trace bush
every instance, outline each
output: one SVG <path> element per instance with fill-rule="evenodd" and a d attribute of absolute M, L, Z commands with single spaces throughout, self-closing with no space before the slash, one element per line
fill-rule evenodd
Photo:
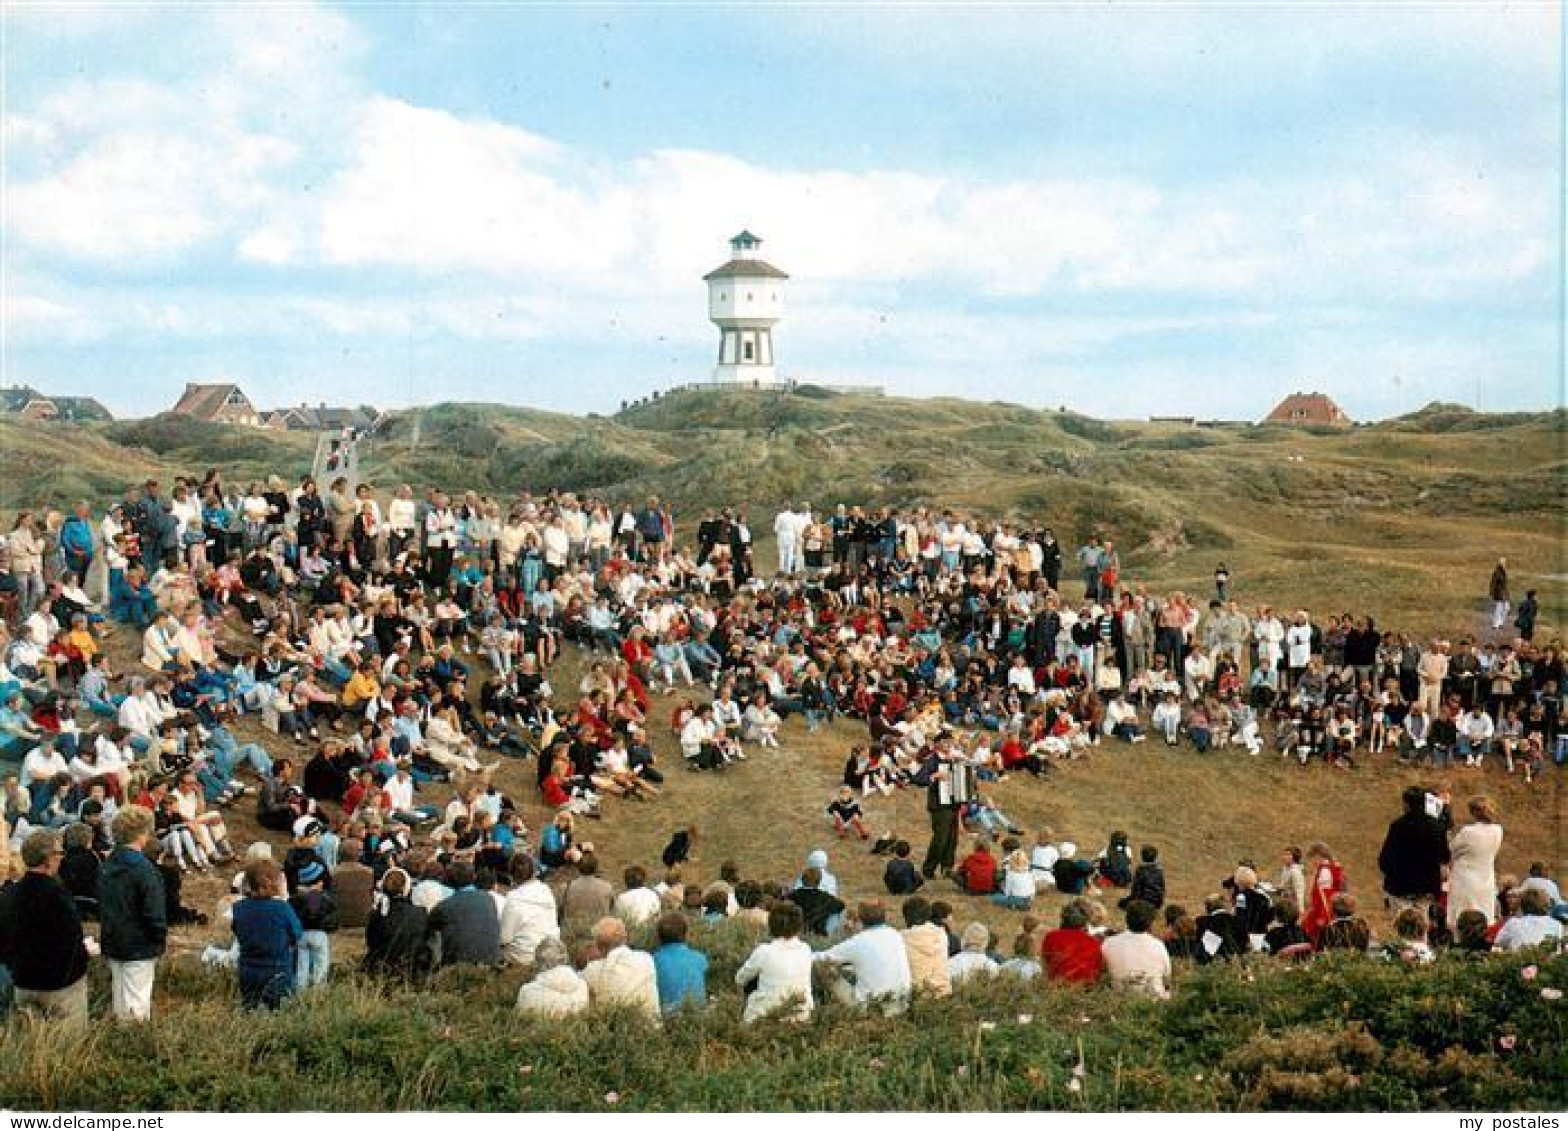
<path fill-rule="evenodd" d="M 600 1010 L 572 1023 L 518 1018 L 511 1006 L 519 976 L 512 972 L 451 971 L 422 988 L 337 978 L 274 1014 L 245 1014 L 235 1008 L 233 980 L 183 959 L 164 963 L 154 1020 L 148 1025 L 76 1029 L 12 1023 L 0 1035 L 0 1107 L 38 1110 L 601 1110 L 607 1107 L 660 1110 L 1490 1110 L 1559 1108 L 1568 1078 L 1568 1004 L 1543 998 L 1540 989 L 1568 987 L 1568 957 L 1447 958 L 1426 969 L 1358 957 L 1328 957 L 1304 967 L 1273 963 L 1179 971 L 1176 997 L 1165 1003 L 1091 990 L 997 980 L 943 1001 L 918 999 L 904 1016 L 882 1019 L 826 1003 L 807 1025 L 742 1024 L 732 977 L 754 939 L 734 923 L 694 931 L 693 943 L 711 953 L 712 1007 L 667 1019 L 661 1033 L 627 1013 Z M 95 970 L 94 1013 L 107 1006 L 103 972 Z"/>

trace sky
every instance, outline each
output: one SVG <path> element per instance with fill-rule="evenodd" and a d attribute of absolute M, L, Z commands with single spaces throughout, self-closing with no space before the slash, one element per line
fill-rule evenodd
<path fill-rule="evenodd" d="M 1505 411 L 1561 404 L 1562 26 L 1557 5 L 1102 4 L 1090 6 L 618 5 L 7 5 L 0 9 L 4 125 L 0 382 L 96 397 L 122 415 L 166 409 L 188 381 L 238 381 L 261 408 L 315 401 L 403 406 L 450 399 L 497 401 L 582 413 L 711 376 L 718 344 L 701 279 L 743 227 L 763 237 L 762 255 L 792 275 L 775 345 L 782 374 L 803 382 L 881 384 L 891 393 L 1064 406 L 1101 417 L 1259 417 L 1289 391 L 1326 391 L 1357 419 L 1391 416 L 1439 399 Z"/>

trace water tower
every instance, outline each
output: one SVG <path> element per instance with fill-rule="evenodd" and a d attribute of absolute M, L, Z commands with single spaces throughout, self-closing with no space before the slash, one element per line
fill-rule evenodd
<path fill-rule="evenodd" d="M 709 317 L 721 330 L 721 342 L 714 378 L 717 383 L 767 386 L 778 383 L 772 329 L 783 313 L 783 285 L 789 275 L 757 257 L 762 240 L 746 230 L 730 239 L 731 259 L 703 277 L 708 285 Z"/>

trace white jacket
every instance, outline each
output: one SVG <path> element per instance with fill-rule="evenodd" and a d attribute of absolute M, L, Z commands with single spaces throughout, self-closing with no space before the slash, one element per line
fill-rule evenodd
<path fill-rule="evenodd" d="M 595 1004 L 629 1006 L 643 1011 L 657 1024 L 662 1018 L 658 996 L 655 965 L 651 954 L 622 945 L 615 948 L 603 958 L 589 963 L 583 974 Z"/>
<path fill-rule="evenodd" d="M 500 940 L 504 962 L 513 965 L 529 965 L 533 963 L 537 946 L 546 937 L 560 938 L 556 900 L 550 888 L 540 880 L 534 878 L 507 893 L 500 919 Z"/>
<path fill-rule="evenodd" d="M 588 983 L 567 964 L 550 968 L 520 988 L 515 1005 L 519 1012 L 553 1018 L 570 1016 L 586 1011 L 591 1003 Z"/>
<path fill-rule="evenodd" d="M 779 1008 L 792 998 L 799 999 L 790 1019 L 803 1020 L 809 1017 L 814 1005 L 811 986 L 813 952 L 803 940 L 797 938 L 772 940 L 757 946 L 736 974 L 736 985 L 743 986 L 754 978 L 758 981 L 757 987 L 746 1000 L 743 1021 L 750 1022 Z"/>

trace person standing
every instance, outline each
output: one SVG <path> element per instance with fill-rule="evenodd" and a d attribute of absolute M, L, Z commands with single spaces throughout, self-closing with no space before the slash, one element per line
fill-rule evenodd
<path fill-rule="evenodd" d="M 87 970 L 89 952 L 74 899 L 56 876 L 64 853 L 58 833 L 42 830 L 31 833 L 22 844 L 20 855 L 27 872 L 0 897 L 0 962 L 11 970 L 17 1006 L 54 1019 L 84 1022 L 89 1018 Z"/>
<path fill-rule="evenodd" d="M 926 805 L 931 825 L 931 838 L 921 869 L 922 875 L 929 881 L 939 869 L 945 874 L 951 873 L 955 864 L 958 835 L 959 803 L 954 800 L 954 765 L 946 748 L 938 746 L 925 761 L 913 779 L 915 784 L 925 786 L 927 794 Z"/>
<path fill-rule="evenodd" d="M 1519 631 L 1520 638 L 1527 642 L 1532 642 L 1539 613 L 1539 607 L 1536 590 L 1531 589 L 1526 592 L 1525 597 L 1518 608 L 1515 624 Z"/>
<path fill-rule="evenodd" d="M 1460 916 L 1467 910 L 1475 910 L 1484 915 L 1489 925 L 1497 919 L 1497 890 L 1495 862 L 1503 840 L 1503 828 L 1497 821 L 1497 809 L 1489 797 L 1480 796 L 1470 799 L 1468 809 L 1473 821 L 1456 832 L 1449 843 L 1451 856 L 1447 910 L 1449 930 L 1455 929 Z"/>
<path fill-rule="evenodd" d="M 1379 864 L 1390 909 L 1397 912 L 1411 906 L 1423 910 L 1440 896 L 1442 884 L 1442 870 L 1451 858 L 1446 834 L 1448 811 L 1444 806 L 1442 819 L 1432 816 L 1427 809 L 1427 792 L 1419 787 L 1409 787 L 1403 793 L 1404 813 L 1390 824 L 1380 853 Z"/>
<path fill-rule="evenodd" d="M 1492 619 L 1491 626 L 1494 631 L 1502 629 L 1506 624 L 1511 605 L 1506 564 L 1506 559 L 1500 557 L 1491 575 L 1489 586 L 1489 596 L 1492 602 Z"/>
<path fill-rule="evenodd" d="M 167 947 L 167 904 L 162 874 L 144 852 L 155 831 L 153 811 L 132 804 L 118 811 L 111 829 L 117 846 L 100 871 L 98 893 L 103 953 L 110 966 L 112 1011 L 116 1017 L 137 1020 L 149 1019 L 157 962 Z"/>
<path fill-rule="evenodd" d="M 1319 842 L 1312 845 L 1308 851 L 1309 877 L 1306 908 L 1302 921 L 1302 928 L 1316 944 L 1323 930 L 1334 917 L 1333 900 L 1347 887 L 1344 871 L 1326 844 Z"/>

